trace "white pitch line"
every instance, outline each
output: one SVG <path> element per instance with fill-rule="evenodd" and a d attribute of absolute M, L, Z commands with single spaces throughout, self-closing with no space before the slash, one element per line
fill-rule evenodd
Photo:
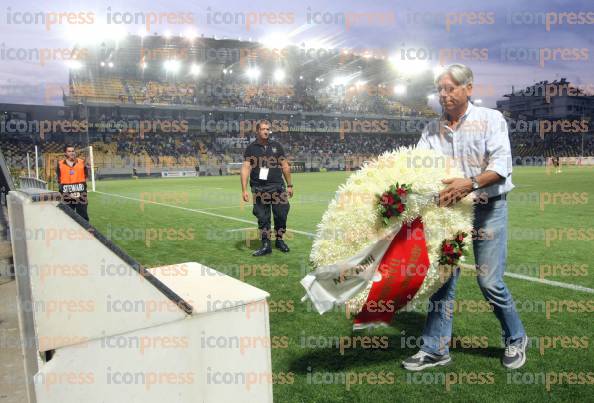
<path fill-rule="evenodd" d="M 103 194 L 108 196 L 124 198 L 125 199 L 141 202 L 153 204 L 167 207 L 180 209 L 183 210 L 211 216 L 224 219 L 256 225 L 258 223 L 249 220 L 233 217 L 227 216 L 206 211 L 198 209 L 192 209 L 190 208 L 153 201 L 140 199 L 121 195 L 103 192 L 99 191 L 95 191 L 95 193 Z M 304 235 L 311 237 L 315 237 L 315 234 L 308 232 L 291 229 L 287 229 L 288 232 L 291 232 Z"/>
<path fill-rule="evenodd" d="M 227 230 L 224 232 L 238 232 L 250 230 L 254 230 L 258 228 L 256 227 L 246 227 L 244 228 L 240 228 Z"/>
<path fill-rule="evenodd" d="M 292 232 L 310 237 L 315 237 L 315 234 L 309 232 L 301 231 L 297 230 L 287 229 L 288 232 Z M 237 232 L 251 230 L 257 230 L 257 227 L 248 227 L 244 228 L 240 228 L 227 230 L 224 232 Z"/>
<path fill-rule="evenodd" d="M 205 211 L 208 210 L 228 209 L 235 208 L 235 209 L 245 207 L 245 203 L 242 207 L 242 205 L 229 206 L 211 207 L 207 207 L 200 209 Z M 297 205 L 315 203 L 320 203 L 322 202 L 327 203 L 324 201 L 309 201 L 297 202 L 293 201 L 292 203 L 291 201 L 291 205 Z"/>
<path fill-rule="evenodd" d="M 217 214 L 197 209 L 194 209 L 152 201 L 143 200 L 126 196 L 98 191 L 95 191 L 95 193 L 103 194 L 108 196 L 117 197 L 147 203 L 184 210 L 230 220 L 257 225 L 257 223 L 244 219 Z M 557 287 L 594 294 L 594 289 L 573 284 L 543 279 L 535 277 L 527 276 L 515 273 L 504 273 L 505 276 Z M 298 230 L 287 229 L 287 231 L 311 237 L 316 235 L 312 233 Z M 475 269 L 474 265 L 462 264 L 461 267 L 465 269 Z"/>
<path fill-rule="evenodd" d="M 528 276 L 511 272 L 509 273 L 504 273 L 504 275 L 510 277 L 539 283 L 573 290 L 578 291 L 594 294 L 594 289 L 589 288 L 582 286 L 573 284 L 538 278 Z"/>
<path fill-rule="evenodd" d="M 315 234 L 313 233 L 302 231 L 297 230 L 287 229 L 287 231 L 292 232 L 303 235 L 310 237 L 315 237 Z"/>
<path fill-rule="evenodd" d="M 594 294 L 594 289 L 578 285 L 551 280 L 543 279 L 537 277 L 533 277 L 511 272 L 505 272 L 504 275 L 513 278 L 534 282 L 542 284 L 564 288 L 576 291 L 580 291 L 588 293 Z M 460 267 L 464 269 L 475 270 L 475 266 L 468 264 L 461 264 Z"/>
<path fill-rule="evenodd" d="M 244 206 L 236 205 L 238 206 L 229 206 L 213 207 L 209 207 L 201 209 L 202 210 L 210 210 L 227 209 L 232 209 L 230 208 L 237 209 L 242 207 L 246 207 Z"/>

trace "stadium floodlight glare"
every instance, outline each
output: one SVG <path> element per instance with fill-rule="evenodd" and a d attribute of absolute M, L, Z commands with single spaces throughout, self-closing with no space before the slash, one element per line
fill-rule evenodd
<path fill-rule="evenodd" d="M 148 63 L 145 62 L 141 63 L 141 67 L 142 69 L 146 69 L 147 65 L 147 64 Z"/>
<path fill-rule="evenodd" d="M 73 70 L 77 70 L 83 67 L 82 63 L 80 61 L 76 60 L 70 60 L 66 62 L 66 64 L 68 68 Z"/>
<path fill-rule="evenodd" d="M 251 67 L 247 69 L 246 74 L 249 79 L 254 80 L 258 79 L 261 73 L 260 69 L 256 67 Z"/>
<path fill-rule="evenodd" d="M 287 47 L 291 44 L 289 40 L 285 35 L 281 34 L 274 34 L 276 35 L 271 35 L 264 38 L 259 41 L 265 48 L 272 49 L 283 49 Z"/>
<path fill-rule="evenodd" d="M 422 60 L 403 60 L 397 57 L 391 57 L 390 60 L 393 65 L 399 73 L 403 76 L 407 77 L 411 77 L 416 76 L 426 71 L 429 67 L 428 61 Z"/>
<path fill-rule="evenodd" d="M 113 68 L 114 67 L 114 63 L 110 61 L 108 64 L 108 66 L 109 68 Z"/>
<path fill-rule="evenodd" d="M 283 69 L 278 68 L 280 69 L 275 70 L 274 75 L 274 80 L 278 82 L 285 80 L 286 74 Z"/>
<path fill-rule="evenodd" d="M 398 69 L 404 76 L 416 76 L 422 73 L 427 70 L 429 66 L 427 62 L 422 60 L 409 60 L 403 62 L 399 64 Z"/>
<path fill-rule="evenodd" d="M 101 61 L 100 64 L 101 67 L 103 67 L 107 64 L 103 61 Z"/>
<path fill-rule="evenodd" d="M 185 37 L 190 40 L 194 40 L 198 35 L 196 31 L 190 29 L 186 31 L 181 35 L 184 37 Z"/>
<path fill-rule="evenodd" d="M 316 38 L 304 41 L 302 46 L 307 49 L 333 49 L 337 47 L 337 46 L 332 44 L 329 38 Z"/>
<path fill-rule="evenodd" d="M 434 112 L 439 115 L 443 114 L 443 108 L 439 99 L 439 95 L 435 93 L 434 93 L 427 95 L 427 106 Z"/>
<path fill-rule="evenodd" d="M 202 68 L 200 65 L 194 64 L 191 66 L 190 73 L 195 76 L 200 75 Z"/>
<path fill-rule="evenodd" d="M 172 36 L 171 32 L 167 30 L 167 31 L 164 32 L 163 36 L 168 39 Z"/>
<path fill-rule="evenodd" d="M 366 81 L 362 80 L 358 80 L 356 83 L 356 87 L 358 88 L 365 85 L 366 83 Z"/>
<path fill-rule="evenodd" d="M 433 70 L 434 78 L 436 78 L 446 69 L 442 66 L 440 65 L 436 65 L 438 66 L 433 67 Z"/>
<path fill-rule="evenodd" d="M 180 69 L 181 65 L 181 63 L 177 60 L 166 60 L 164 64 L 165 69 L 169 72 L 175 73 Z"/>
<path fill-rule="evenodd" d="M 117 42 L 126 37 L 128 33 L 123 27 L 98 23 L 96 24 L 89 24 L 71 25 L 65 26 L 63 31 L 64 39 L 70 42 L 76 42 L 79 46 L 88 45 L 95 45 L 104 41 L 113 41 Z"/>
<path fill-rule="evenodd" d="M 350 78 L 346 76 L 338 76 L 340 77 L 335 77 L 332 83 L 333 86 L 346 85 L 350 80 Z"/>
<path fill-rule="evenodd" d="M 397 84 L 396 86 L 395 84 L 394 91 L 395 95 L 405 95 L 407 91 L 407 89 L 406 85 L 402 84 Z"/>
<path fill-rule="evenodd" d="M 114 29 L 113 25 L 112 27 L 105 29 L 104 34 L 108 36 L 108 38 L 114 40 L 114 41 L 118 41 L 126 37 L 128 35 L 127 34 L 126 30 L 122 27 L 117 27 Z"/>
<path fill-rule="evenodd" d="M 303 80 L 303 76 L 301 74 L 299 77 L 300 80 Z"/>

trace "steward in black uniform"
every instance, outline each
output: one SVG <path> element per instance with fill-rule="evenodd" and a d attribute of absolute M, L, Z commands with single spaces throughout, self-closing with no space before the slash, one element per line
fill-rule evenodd
<path fill-rule="evenodd" d="M 253 213 L 257 218 L 262 241 L 262 247 L 252 254 L 255 256 L 262 256 L 272 252 L 270 239 L 271 217 L 271 210 L 274 217 L 275 246 L 283 252 L 289 252 L 289 248 L 282 239 L 286 229 L 286 221 L 290 206 L 288 200 L 293 194 L 293 187 L 291 180 L 290 166 L 280 143 L 270 140 L 270 124 L 266 121 L 261 121 L 256 125 L 257 139 L 247 147 L 244 153 L 244 161 L 241 171 L 242 197 L 245 202 L 249 201 L 249 194 L 247 190 L 247 180 L 249 176 L 253 200 Z M 287 184 L 285 189 L 285 180 Z"/>

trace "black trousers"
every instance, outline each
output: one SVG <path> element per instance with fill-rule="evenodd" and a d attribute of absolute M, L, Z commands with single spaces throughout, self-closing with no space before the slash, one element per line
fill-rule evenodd
<path fill-rule="evenodd" d="M 63 202 L 69 206 L 72 209 L 79 215 L 87 221 L 89 221 L 87 210 L 88 203 L 87 194 L 83 193 L 82 197 L 77 199 L 75 198 L 71 198 L 63 194 Z"/>
<path fill-rule="evenodd" d="M 271 239 L 271 211 L 274 218 L 274 231 L 276 239 L 281 239 L 286 231 L 286 223 L 288 214 L 290 207 L 288 200 L 288 195 L 283 185 L 276 186 L 268 186 L 264 188 L 252 188 L 253 198 L 254 203 L 253 208 L 253 214 L 257 217 L 258 223 L 258 227 L 260 231 L 262 239 Z"/>

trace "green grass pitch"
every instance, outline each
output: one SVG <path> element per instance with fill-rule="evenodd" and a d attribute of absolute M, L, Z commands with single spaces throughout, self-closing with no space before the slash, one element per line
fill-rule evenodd
<path fill-rule="evenodd" d="M 283 254 L 277 250 L 262 259 L 250 256 L 260 241 L 247 242 L 245 238 L 256 225 L 250 204 L 240 204 L 239 176 L 103 181 L 97 183 L 98 192 L 90 194 L 89 212 L 91 223 L 140 262 L 149 267 L 191 261 L 196 261 L 243 280 L 270 293 L 271 307 L 270 322 L 273 341 L 272 356 L 273 372 L 287 374 L 286 382 L 273 385 L 276 402 L 317 402 L 492 401 L 594 401 L 594 293 L 508 277 L 506 281 L 517 303 L 531 342 L 526 365 L 513 373 L 500 366 L 501 349 L 499 324 L 493 314 L 477 309 L 483 299 L 472 271 L 464 272 L 457 289 L 458 308 L 454 322 L 455 345 L 452 349 L 453 364 L 413 375 L 400 368 L 400 361 L 417 351 L 415 345 L 422 330 L 425 316 L 422 312 L 397 313 L 392 327 L 354 334 L 344 312 L 335 311 L 321 316 L 300 300 L 305 293 L 298 282 L 307 271 L 312 238 L 305 233 L 315 233 L 316 226 L 339 185 L 345 181 L 348 172 L 294 174 L 295 193 L 288 219 L 288 227 L 301 233 L 290 233 L 286 238 L 292 252 Z M 508 272 L 594 289 L 594 167 L 565 167 L 561 174 L 547 174 L 545 168 L 519 167 L 514 170 L 513 178 L 516 186 L 509 199 L 509 231 Z M 350 336 L 363 336 L 354 348 L 347 346 L 355 340 Z M 376 342 L 375 348 L 362 344 L 364 340 Z M 256 273 L 244 270 L 259 265 Z M 342 337 L 344 349 L 335 343 Z"/>

